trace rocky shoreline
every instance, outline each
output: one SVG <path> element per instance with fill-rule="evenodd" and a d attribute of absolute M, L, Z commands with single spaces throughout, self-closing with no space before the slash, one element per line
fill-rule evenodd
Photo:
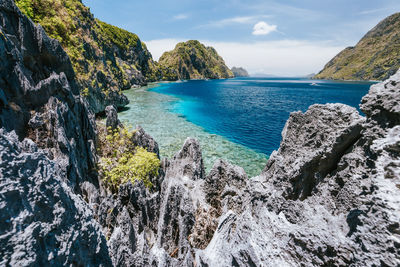
<path fill-rule="evenodd" d="M 12 0 L 0 0 L 0 52 L 2 60 L 0 64 L 0 197 L 0 266 L 82 265 L 87 266 L 350 266 L 400 266 L 400 72 L 383 82 L 373 85 L 361 103 L 362 116 L 353 108 L 340 104 L 313 105 L 304 113 L 298 112 L 292 113 L 283 130 L 280 148 L 272 154 L 264 170 L 259 176 L 249 179 L 243 169 L 219 159 L 207 175 L 204 170 L 201 148 L 195 139 L 188 138 L 172 159 L 163 159 L 158 177 L 154 177 L 152 189 L 146 188 L 142 182 L 122 184 L 115 195 L 104 189 L 97 173 L 96 130 L 94 119 L 86 101 L 76 88 L 74 74 L 68 57 L 57 41 L 50 39 L 41 28 L 21 14 Z M 159 145 L 139 127 L 134 136 L 134 143 L 156 153 Z M 118 127 L 116 109 L 109 107 L 107 111 L 109 126 Z"/>

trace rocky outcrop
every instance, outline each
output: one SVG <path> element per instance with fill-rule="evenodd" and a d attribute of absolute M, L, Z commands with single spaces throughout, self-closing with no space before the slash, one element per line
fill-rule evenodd
<path fill-rule="evenodd" d="M 147 134 L 141 126 L 137 126 L 132 137 L 133 144 L 144 148 L 148 151 L 154 153 L 159 157 L 159 148 L 157 142 L 148 134 Z"/>
<path fill-rule="evenodd" d="M 277 188 L 282 188 L 285 192 L 284 197 L 288 199 L 304 199 L 311 195 L 312 191 L 320 181 L 324 179 L 329 173 L 336 169 L 338 163 L 341 158 L 346 152 L 361 136 L 362 124 L 366 120 L 359 115 L 356 109 L 342 104 L 327 104 L 325 105 L 312 105 L 305 113 L 297 112 L 292 113 L 283 130 L 282 135 L 282 142 L 279 150 L 272 153 L 263 174 L 267 177 L 276 177 L 273 184 Z"/>
<path fill-rule="evenodd" d="M 196 40 L 188 40 L 190 41 L 178 43 L 173 51 L 166 52 L 160 57 L 159 62 L 160 66 L 166 69 L 173 69 L 177 74 L 177 79 L 185 80 L 194 79 L 211 79 L 232 78 L 234 73 L 226 66 L 222 57 L 218 55 L 217 51 L 214 48 L 205 46 Z"/>
<path fill-rule="evenodd" d="M 108 130 L 110 126 L 112 130 L 118 129 L 118 127 L 122 127 L 122 123 L 120 122 L 118 118 L 117 111 L 114 106 L 107 106 L 105 110 L 106 114 L 106 126 Z"/>
<path fill-rule="evenodd" d="M 74 194 L 65 178 L 62 168 L 55 162 L 49 159 L 46 153 L 37 147 L 29 138 L 19 142 L 15 132 L 9 133 L 0 128 L 0 217 L 1 221 L 0 232 L 0 266 L 43 266 L 48 265 L 57 266 L 72 265 L 95 266 L 109 266 L 111 262 L 105 238 L 100 229 L 99 225 L 93 218 L 91 207 L 79 196 Z"/>

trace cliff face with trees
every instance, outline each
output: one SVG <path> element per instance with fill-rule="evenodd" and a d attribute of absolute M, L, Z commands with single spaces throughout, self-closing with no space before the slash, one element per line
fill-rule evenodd
<path fill-rule="evenodd" d="M 49 36 L 59 41 L 69 56 L 76 75 L 76 80 L 82 94 L 88 101 L 95 113 L 104 111 L 106 106 L 112 104 L 118 107 L 125 106 L 128 102 L 127 98 L 122 94 L 121 90 L 128 89 L 134 86 L 144 85 L 148 82 L 167 79 L 176 80 L 173 71 L 163 68 L 159 68 L 157 63 L 153 61 L 152 57 L 146 46 L 137 35 L 106 23 L 94 18 L 89 9 L 79 0 L 15 0 L 17 5 L 25 15 L 32 19 L 32 21 L 41 25 Z"/>
<path fill-rule="evenodd" d="M 205 46 L 196 40 L 190 40 L 190 41 L 178 43 L 173 51 L 166 52 L 159 58 L 159 64 L 164 67 L 176 70 L 178 74 L 178 78 L 186 80 L 191 79 L 212 79 L 229 78 L 233 77 L 233 73 L 225 64 L 224 60 L 218 54 L 214 48 Z"/>
<path fill-rule="evenodd" d="M 314 78 L 319 79 L 357 80 L 383 80 L 394 74 L 400 68 L 400 13 L 396 13 L 388 17 L 382 21 L 371 30 L 359 41 L 355 47 L 348 47 L 342 51 L 330 61 L 325 66 L 321 72 L 317 74 Z"/>

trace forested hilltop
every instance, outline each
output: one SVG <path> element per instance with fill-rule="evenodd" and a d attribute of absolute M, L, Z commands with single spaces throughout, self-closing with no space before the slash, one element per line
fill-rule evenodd
<path fill-rule="evenodd" d="M 164 68 L 177 70 L 179 79 L 208 79 L 231 78 L 233 77 L 233 72 L 226 66 L 222 57 L 218 55 L 217 51 L 212 47 L 207 47 L 198 41 L 196 40 L 188 40 L 190 41 L 178 43 L 173 51 L 166 52 L 161 56 L 159 62 Z"/>
<path fill-rule="evenodd" d="M 382 21 L 371 30 L 359 41 L 355 47 L 348 47 L 342 51 L 326 64 L 323 70 L 313 77 L 317 79 L 361 80 L 383 80 L 388 78 L 398 70 L 400 66 L 400 13 L 396 13 L 388 17 Z"/>

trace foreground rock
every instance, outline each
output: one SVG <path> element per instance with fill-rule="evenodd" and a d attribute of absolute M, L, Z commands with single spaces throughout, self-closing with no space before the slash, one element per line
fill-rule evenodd
<path fill-rule="evenodd" d="M 74 194 L 69 185 L 64 181 L 63 172 L 56 162 L 49 160 L 45 152 L 41 150 L 29 138 L 19 142 L 16 134 L 0 130 L 0 218 L 1 222 L 0 231 L 0 266 L 41 266 L 48 265 L 57 266 L 74 265 L 78 264 L 84 266 L 109 266 L 111 263 L 105 238 L 100 230 L 100 226 L 93 218 L 91 207 L 79 196 Z"/>
<path fill-rule="evenodd" d="M 0 0 L 0 55 L 2 59 L 0 63 L 0 127 L 10 131 L 15 130 L 20 140 L 27 136 L 48 153 L 50 159 L 56 160 L 76 192 L 90 194 L 89 198 L 96 197 L 96 191 L 91 189 L 99 187 L 98 181 L 95 171 L 95 127 L 93 114 L 88 110 L 86 103 L 79 94 L 79 90 L 75 82 L 75 75 L 68 57 L 58 42 L 48 37 L 40 26 L 34 24 L 19 11 L 12 0 Z"/>

